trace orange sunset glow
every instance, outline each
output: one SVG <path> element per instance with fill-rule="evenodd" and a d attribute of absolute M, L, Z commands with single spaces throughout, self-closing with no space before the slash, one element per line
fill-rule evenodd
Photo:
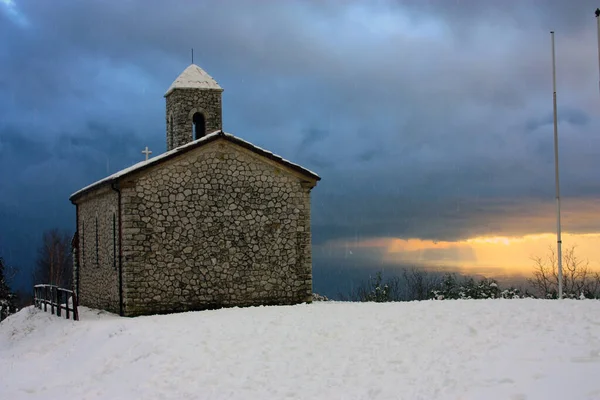
<path fill-rule="evenodd" d="M 551 233 L 515 237 L 503 236 L 477 237 L 459 241 L 435 241 L 418 239 L 376 238 L 355 242 L 350 246 L 358 251 L 363 250 L 377 250 L 381 255 L 381 261 L 386 264 L 415 265 L 433 267 L 453 267 L 465 273 L 486 275 L 491 277 L 501 275 L 530 275 L 533 269 L 532 257 L 549 255 L 550 248 L 556 249 L 556 235 Z M 589 261 L 589 268 L 600 271 L 600 233 L 580 234 L 563 233 L 563 251 L 576 245 L 576 253 L 579 258 Z"/>

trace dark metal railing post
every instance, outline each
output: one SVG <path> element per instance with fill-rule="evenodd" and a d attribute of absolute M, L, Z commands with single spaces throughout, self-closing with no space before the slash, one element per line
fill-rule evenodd
<path fill-rule="evenodd" d="M 60 289 L 56 289 L 57 305 L 57 316 L 61 317 L 61 313 L 62 305 L 61 301 L 62 299 L 62 292 Z"/>
<path fill-rule="evenodd" d="M 78 321 L 79 320 L 78 309 L 78 302 L 77 295 L 73 290 L 72 294 L 73 302 L 73 314 L 74 320 Z"/>
<path fill-rule="evenodd" d="M 47 312 L 47 303 L 46 299 L 48 298 L 48 287 L 46 286 L 44 286 L 44 311 Z"/>
<path fill-rule="evenodd" d="M 70 309 L 69 304 L 69 299 L 70 297 L 68 293 L 64 293 L 66 294 L 65 298 L 66 296 L 65 302 L 66 300 L 66 319 L 69 319 L 70 317 L 69 313 Z"/>

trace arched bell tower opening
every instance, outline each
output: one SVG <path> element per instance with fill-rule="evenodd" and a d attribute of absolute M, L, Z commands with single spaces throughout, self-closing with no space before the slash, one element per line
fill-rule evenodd
<path fill-rule="evenodd" d="M 197 65 L 193 64 L 185 69 L 173 83 L 165 94 L 166 102 L 167 128 L 167 151 L 203 137 L 209 133 L 222 129 L 222 110 L 221 95 L 223 90 L 216 81 Z"/>
<path fill-rule="evenodd" d="M 195 112 L 193 115 L 192 120 L 193 136 L 193 140 L 196 140 L 202 138 L 206 133 L 206 122 L 205 118 L 203 114 L 199 112 Z"/>

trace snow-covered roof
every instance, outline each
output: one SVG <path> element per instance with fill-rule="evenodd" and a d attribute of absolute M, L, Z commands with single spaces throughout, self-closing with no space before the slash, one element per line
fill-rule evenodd
<path fill-rule="evenodd" d="M 231 134 L 219 130 L 211 133 L 201 138 L 183 145 L 152 158 L 142 161 L 93 183 L 77 191 L 70 196 L 71 202 L 77 197 L 93 189 L 105 184 L 112 183 L 123 177 L 132 173 L 146 168 L 171 158 L 219 138 L 223 138 L 284 165 L 316 180 L 322 179 L 316 173 L 285 159 L 280 156 L 252 144 Z"/>
<path fill-rule="evenodd" d="M 194 64 L 191 64 L 176 78 L 167 91 L 164 96 L 166 96 L 171 93 L 175 89 L 187 89 L 191 88 L 198 89 L 204 89 L 223 90 L 213 78 L 208 73 L 198 66 Z"/>

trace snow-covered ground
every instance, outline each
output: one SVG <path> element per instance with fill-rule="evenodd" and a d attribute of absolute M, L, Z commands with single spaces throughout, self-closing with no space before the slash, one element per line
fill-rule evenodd
<path fill-rule="evenodd" d="M 25 309 L 0 324 L 0 399 L 345 399 L 600 399 L 600 301 L 548 301 L 528 300 L 476 300 L 373 304 L 332 302 L 286 307 L 265 307 L 219 310 L 127 319 L 82 308 L 81 322 L 68 321 L 32 308 Z"/>

